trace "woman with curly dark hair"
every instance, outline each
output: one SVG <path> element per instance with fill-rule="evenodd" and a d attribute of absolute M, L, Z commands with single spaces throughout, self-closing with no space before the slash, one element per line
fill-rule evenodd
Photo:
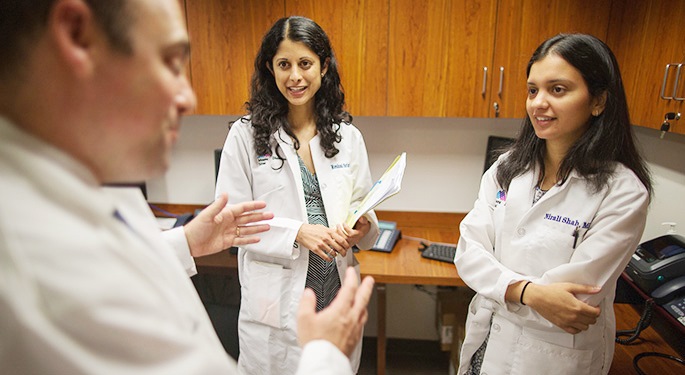
<path fill-rule="evenodd" d="M 317 311 L 329 305 L 339 288 L 346 268 L 355 265 L 352 247 L 371 248 L 378 234 L 378 223 L 373 211 L 364 216 L 351 228 L 344 223 L 348 213 L 358 205 L 372 186 L 366 148 L 361 133 L 349 122 L 353 119 L 344 109 L 345 103 L 336 60 L 327 35 L 314 21 L 300 16 L 279 19 L 266 34 L 256 58 L 247 115 L 232 124 L 222 152 L 216 194 L 227 193 L 232 203 L 254 200 L 266 201 L 268 209 L 274 213 L 270 231 L 260 236 L 261 242 L 240 247 L 238 261 L 241 290 L 241 310 L 239 315 L 240 371 L 249 374 L 294 374 L 300 355 L 295 324 L 298 303 L 305 289 L 310 287 L 316 293 Z M 353 372 L 358 368 L 361 345 L 350 355 Z"/>

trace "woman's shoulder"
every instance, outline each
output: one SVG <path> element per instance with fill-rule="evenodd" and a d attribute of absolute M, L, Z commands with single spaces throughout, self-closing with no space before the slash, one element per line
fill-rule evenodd
<path fill-rule="evenodd" d="M 341 134 L 344 138 L 345 135 L 350 136 L 362 137 L 362 134 L 360 130 L 352 123 L 351 122 L 341 121 L 340 123 L 334 125 L 334 126 L 338 127 Z"/>
<path fill-rule="evenodd" d="M 237 133 L 247 133 L 251 134 L 253 130 L 252 131 L 253 126 L 249 115 L 247 115 L 237 119 L 230 123 L 229 127 L 229 131 Z"/>
<path fill-rule="evenodd" d="M 610 178 L 609 186 L 615 186 L 619 184 L 634 185 L 639 189 L 644 191 L 646 194 L 647 189 L 642 182 L 635 172 L 623 164 L 618 162 L 614 165 L 614 172 Z"/>

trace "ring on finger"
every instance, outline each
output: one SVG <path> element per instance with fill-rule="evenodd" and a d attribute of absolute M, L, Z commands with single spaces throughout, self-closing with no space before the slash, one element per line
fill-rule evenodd
<path fill-rule="evenodd" d="M 236 228 L 236 237 L 240 237 L 240 228 L 238 225 Z"/>

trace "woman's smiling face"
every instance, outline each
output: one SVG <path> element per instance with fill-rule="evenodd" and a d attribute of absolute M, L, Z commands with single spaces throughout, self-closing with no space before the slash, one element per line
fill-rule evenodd
<path fill-rule="evenodd" d="M 288 101 L 291 107 L 296 106 L 308 105 L 313 108 L 315 94 L 320 89 L 322 77 L 326 71 L 326 67 L 322 67 L 319 57 L 303 43 L 284 39 L 280 44 L 278 49 L 272 61 L 272 69 L 277 87 L 281 93 Z"/>
<path fill-rule="evenodd" d="M 603 100 L 591 97 L 586 83 L 580 72 L 561 57 L 553 52 L 532 65 L 528 78 L 528 95 L 526 103 L 527 111 L 537 136 L 549 142 L 558 142 L 569 147 L 586 131 L 590 123 L 591 116 L 600 114 L 604 108 Z"/>

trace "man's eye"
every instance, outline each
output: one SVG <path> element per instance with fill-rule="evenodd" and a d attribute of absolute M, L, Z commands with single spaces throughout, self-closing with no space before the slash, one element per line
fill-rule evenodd
<path fill-rule="evenodd" d="M 174 74 L 180 74 L 184 72 L 185 67 L 184 60 L 178 57 L 170 57 L 166 59 L 167 65 Z"/>

